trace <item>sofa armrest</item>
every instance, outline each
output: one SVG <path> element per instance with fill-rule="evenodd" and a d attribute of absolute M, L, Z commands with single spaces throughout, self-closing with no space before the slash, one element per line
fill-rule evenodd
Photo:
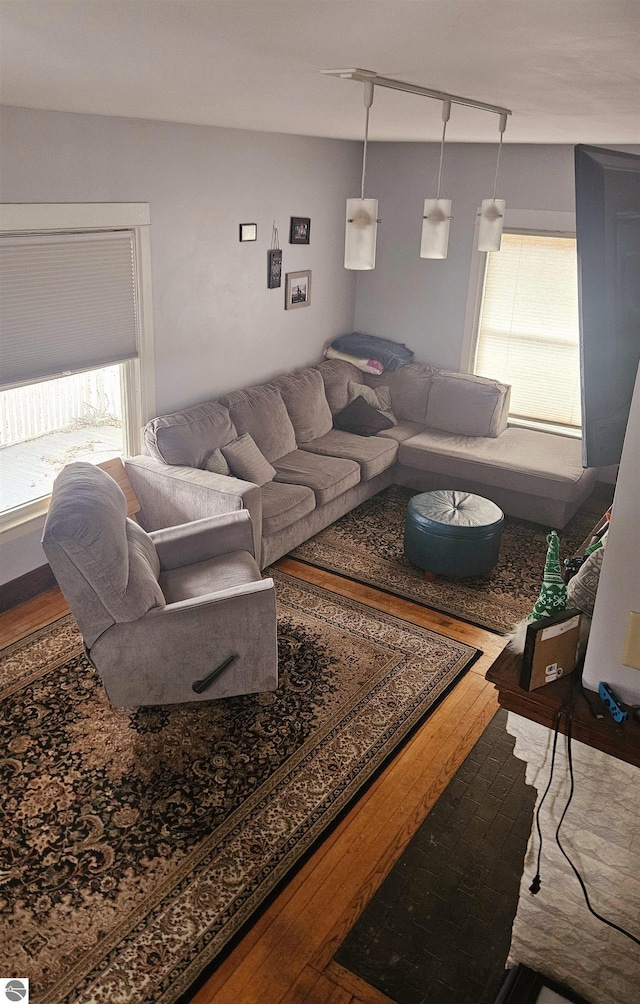
<path fill-rule="evenodd" d="M 179 525 L 215 515 L 246 509 L 251 517 L 253 528 L 254 554 L 260 564 L 262 525 L 262 499 L 261 490 L 256 484 L 235 478 L 189 467 L 167 465 L 150 457 L 140 455 L 125 460 L 125 468 L 141 507 L 138 519 L 142 527 L 148 531 Z"/>
<path fill-rule="evenodd" d="M 254 545 L 251 519 L 247 510 L 242 510 L 197 520 L 189 523 L 152 531 L 150 536 L 155 545 L 162 570 L 177 568 L 196 563 L 223 554 L 240 550 L 254 555 Z"/>

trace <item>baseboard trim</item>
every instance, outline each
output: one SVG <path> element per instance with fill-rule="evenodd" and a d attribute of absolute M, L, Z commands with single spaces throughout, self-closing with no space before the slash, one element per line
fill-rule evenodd
<path fill-rule="evenodd" d="M 55 587 L 57 583 L 48 563 L 34 569 L 27 573 L 0 586 L 0 613 L 7 611 Z"/>

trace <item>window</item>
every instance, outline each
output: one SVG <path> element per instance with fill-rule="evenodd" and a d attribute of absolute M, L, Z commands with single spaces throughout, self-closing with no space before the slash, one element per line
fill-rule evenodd
<path fill-rule="evenodd" d="M 48 497 L 55 477 L 66 463 L 77 460 L 87 460 L 98 463 L 109 458 L 125 455 L 122 384 L 126 377 L 120 364 L 87 372 L 36 383 L 0 392 L 0 513 L 6 514 L 34 501 Z"/>
<path fill-rule="evenodd" d="M 478 325 L 473 371 L 479 375 L 495 378 L 512 386 L 510 418 L 521 424 L 551 424 L 569 432 L 579 433 L 581 420 L 579 354 L 579 334 L 576 243 L 574 237 L 546 234 L 504 232 L 501 251 L 487 256 Z"/>
<path fill-rule="evenodd" d="M 144 204 L 2 206 L 0 249 L 0 285 L 2 330 L 0 348 L 0 529 L 3 533 L 26 532 L 32 519 L 46 510 L 52 481 L 66 463 L 79 459 L 97 462 L 119 455 L 129 455 L 139 450 L 139 428 L 154 412 L 149 267 L 148 207 Z"/>

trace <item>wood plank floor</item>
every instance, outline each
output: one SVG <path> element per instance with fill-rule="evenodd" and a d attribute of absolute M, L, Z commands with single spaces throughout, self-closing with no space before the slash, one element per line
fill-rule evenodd
<path fill-rule="evenodd" d="M 332 961 L 332 956 L 499 707 L 495 689 L 485 681 L 485 674 L 504 646 L 505 639 L 403 599 L 285 558 L 276 566 L 286 572 L 481 649 L 481 657 L 292 879 L 192 999 L 192 1004 L 389 1004 L 389 999 Z M 0 616 L 0 645 L 5 646 L 69 612 L 59 590 L 52 590 Z"/>

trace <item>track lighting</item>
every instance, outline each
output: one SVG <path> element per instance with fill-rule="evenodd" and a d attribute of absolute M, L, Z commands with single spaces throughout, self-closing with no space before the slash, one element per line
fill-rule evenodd
<path fill-rule="evenodd" d="M 374 269 L 375 265 L 378 201 L 364 198 L 364 190 L 370 109 L 372 104 L 374 85 L 419 95 L 442 101 L 443 130 L 441 142 L 437 198 L 424 201 L 420 257 L 443 260 L 447 255 L 452 201 L 440 197 L 445 136 L 452 103 L 463 105 L 499 115 L 500 131 L 493 199 L 483 199 L 479 216 L 478 251 L 499 251 L 504 220 L 505 201 L 496 198 L 500 153 L 509 109 L 390 78 L 382 77 L 374 71 L 355 68 L 340 70 L 322 70 L 324 74 L 363 82 L 365 86 L 365 105 L 366 111 L 361 190 L 361 198 L 347 200 L 344 268 L 360 270 Z"/>

